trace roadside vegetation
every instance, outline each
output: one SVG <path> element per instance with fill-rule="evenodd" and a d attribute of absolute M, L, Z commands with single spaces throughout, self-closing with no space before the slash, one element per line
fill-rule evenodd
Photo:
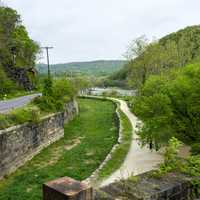
<path fill-rule="evenodd" d="M 179 174 L 177 173 L 183 174 L 190 177 L 191 178 L 190 182 L 192 186 L 193 193 L 191 195 L 194 197 L 191 199 L 197 199 L 195 198 L 199 197 L 200 191 L 200 179 L 199 181 L 200 173 L 200 155 L 196 155 L 190 156 L 184 159 L 178 156 L 179 148 L 184 144 L 174 137 L 172 137 L 169 141 L 164 154 L 164 162 L 160 165 L 159 169 L 152 172 L 151 172 L 150 176 L 157 179 L 162 179 L 166 175 L 172 173 L 174 173 Z"/>
<path fill-rule="evenodd" d="M 83 180 L 90 176 L 95 169 L 100 165 L 112 148 L 114 144 L 116 144 L 118 136 L 118 131 L 116 119 L 115 106 L 112 102 L 92 99 L 79 99 L 78 101 L 80 108 L 80 114 L 75 119 L 65 126 L 65 134 L 64 138 L 48 147 L 21 168 L 19 169 L 13 174 L 0 182 L 0 200 L 6 200 L 10 199 L 21 200 L 37 200 L 42 198 L 42 184 L 47 181 L 56 179 L 59 177 L 68 176 L 79 180 Z"/>
<path fill-rule="evenodd" d="M 72 82 L 66 79 L 57 79 L 53 81 L 48 79 L 46 79 L 44 84 L 43 95 L 36 98 L 30 103 L 24 107 L 15 109 L 10 112 L 4 114 L 0 114 L 0 129 L 3 129 L 12 126 L 22 124 L 26 122 L 32 123 L 36 123 L 40 121 L 43 116 L 50 114 L 50 113 L 63 111 L 64 109 L 65 104 L 73 99 L 76 95 L 78 90 Z"/>

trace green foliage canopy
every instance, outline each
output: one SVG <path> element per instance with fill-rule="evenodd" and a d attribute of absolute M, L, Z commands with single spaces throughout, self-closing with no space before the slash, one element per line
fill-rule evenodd
<path fill-rule="evenodd" d="M 3 7 L 3 5 L 0 9 L 0 67 L 1 75 L 8 84 L 3 86 L 4 90 L 1 90 L 1 95 L 6 92 L 10 92 L 11 80 L 13 83 L 13 87 L 15 86 L 22 85 L 16 77 L 15 71 L 18 68 L 23 68 L 27 69 L 29 68 L 33 68 L 35 64 L 37 54 L 39 51 L 39 45 L 29 37 L 28 33 L 25 28 L 21 23 L 20 17 L 16 11 L 8 7 Z M 23 77 L 27 75 L 28 79 L 30 78 L 28 72 L 23 74 Z"/>
<path fill-rule="evenodd" d="M 181 69 L 177 73 L 177 70 L 172 70 L 171 72 L 160 75 L 154 75 L 149 78 L 144 85 L 143 89 L 141 90 L 141 94 L 137 97 L 135 99 L 133 110 L 144 123 L 140 133 L 141 138 L 144 144 L 150 144 L 152 148 L 158 149 L 161 145 L 166 143 L 172 136 L 176 136 L 179 139 L 187 143 L 191 143 L 200 141 L 200 123 L 199 125 L 200 117 L 200 65 L 199 63 L 193 64 Z"/>
<path fill-rule="evenodd" d="M 131 87 L 137 89 L 142 87 L 148 78 L 149 76 L 164 73 L 162 72 L 167 72 L 172 68 L 181 68 L 186 65 L 192 63 L 199 61 L 200 55 L 200 26 L 191 26 L 177 32 L 169 34 L 169 35 L 164 37 L 157 41 L 154 41 L 150 43 L 143 37 L 138 38 L 131 44 L 132 46 L 127 50 L 131 49 L 132 54 L 130 53 L 128 57 L 129 61 L 123 69 L 118 72 L 114 75 L 110 77 L 110 80 L 118 80 L 123 81 Z"/>

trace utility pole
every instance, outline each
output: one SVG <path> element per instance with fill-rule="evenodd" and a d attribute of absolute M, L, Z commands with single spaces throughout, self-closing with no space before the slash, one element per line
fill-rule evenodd
<path fill-rule="evenodd" d="M 49 49 L 53 49 L 53 47 L 50 47 L 46 46 L 48 47 L 43 47 L 41 48 L 46 50 L 47 58 L 48 72 L 48 77 L 50 80 L 50 70 L 49 57 Z"/>

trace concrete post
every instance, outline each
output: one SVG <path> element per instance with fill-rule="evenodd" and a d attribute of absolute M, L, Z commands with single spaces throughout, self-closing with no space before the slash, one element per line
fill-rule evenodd
<path fill-rule="evenodd" d="M 93 198 L 93 190 L 88 184 L 74 180 L 68 177 L 64 177 L 44 184 L 43 187 L 43 200 L 92 200 Z"/>

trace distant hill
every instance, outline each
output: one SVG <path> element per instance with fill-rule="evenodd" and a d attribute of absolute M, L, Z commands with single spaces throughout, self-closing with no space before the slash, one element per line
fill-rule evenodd
<path fill-rule="evenodd" d="M 110 75 L 113 73 L 118 71 L 123 68 L 126 63 L 126 61 L 120 60 L 96 60 L 98 61 L 82 62 L 75 62 L 59 64 L 55 64 L 50 66 L 51 72 L 52 74 L 57 75 L 65 73 L 76 73 L 86 75 L 101 76 Z M 45 64 L 38 64 L 37 67 L 37 71 L 38 69 L 39 73 L 43 74 L 47 73 L 47 65 Z"/>

